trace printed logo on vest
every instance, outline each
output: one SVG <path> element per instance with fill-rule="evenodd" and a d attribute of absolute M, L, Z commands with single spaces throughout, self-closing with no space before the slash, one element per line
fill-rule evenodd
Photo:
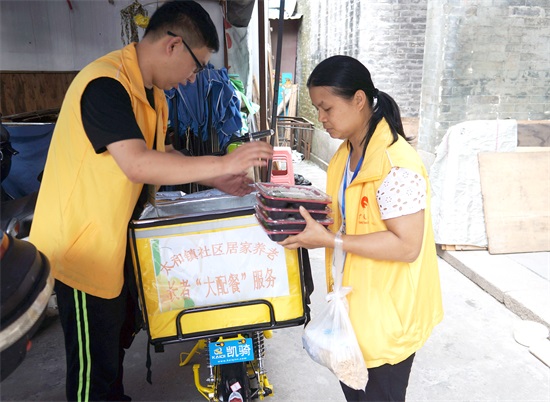
<path fill-rule="evenodd" d="M 358 215 L 358 223 L 364 225 L 369 223 L 369 216 L 368 211 L 364 211 L 368 206 L 368 197 L 366 196 L 362 196 L 360 203 L 361 208 L 362 206 L 362 210 Z"/>

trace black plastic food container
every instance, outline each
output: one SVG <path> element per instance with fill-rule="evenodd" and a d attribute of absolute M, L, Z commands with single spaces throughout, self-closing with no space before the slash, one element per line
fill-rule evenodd
<path fill-rule="evenodd" d="M 258 192 L 256 196 L 257 200 L 257 204 L 265 213 L 270 219 L 278 220 L 281 219 L 303 219 L 300 213 L 298 208 L 276 208 L 270 207 L 266 205 L 266 199 L 262 197 Z M 328 214 L 332 212 L 328 206 L 321 210 L 308 210 L 313 219 L 318 220 L 323 220 L 328 218 Z"/>
<path fill-rule="evenodd" d="M 317 211 L 324 210 L 331 201 L 331 197 L 320 190 L 312 186 L 306 186 L 288 185 L 276 183 L 256 183 L 259 198 L 261 203 L 270 208 L 291 209 L 298 209 L 300 205 L 309 210 L 313 210 Z"/>

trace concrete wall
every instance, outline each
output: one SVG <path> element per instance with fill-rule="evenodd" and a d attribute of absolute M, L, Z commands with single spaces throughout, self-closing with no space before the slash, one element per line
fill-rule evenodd
<path fill-rule="evenodd" d="M 281 55 L 281 73 L 292 73 L 292 82 L 295 83 L 296 79 L 296 66 L 297 40 L 298 34 L 301 24 L 301 19 L 288 19 L 284 21 Z M 271 34 L 271 46 L 273 55 L 275 56 L 278 43 L 279 19 L 269 19 Z"/>
<path fill-rule="evenodd" d="M 422 88 L 422 100 L 419 123 L 419 148 L 433 152 L 450 126 L 467 120 L 490 119 L 511 119 L 535 120 L 550 119 L 550 0 L 472 0 L 468 1 L 444 0 L 430 0 L 428 8 L 428 17 Z"/>
<path fill-rule="evenodd" d="M 132 4 L 133 0 L 118 0 L 112 4 L 105 0 L 80 0 L 71 2 L 71 6 L 65 1 L 25 0 L 0 0 L 0 71 L 77 71 L 98 57 L 123 46 L 121 35 L 121 10 Z M 223 19 L 221 7 L 216 0 L 197 0 L 207 10 L 218 29 L 218 35 L 221 42 L 223 38 Z M 217 67 L 223 66 L 224 53 L 223 46 L 219 52 L 213 55 L 211 61 Z M 157 9 L 157 2 L 142 2 L 150 16 Z M 145 31 L 139 28 L 139 36 Z"/>

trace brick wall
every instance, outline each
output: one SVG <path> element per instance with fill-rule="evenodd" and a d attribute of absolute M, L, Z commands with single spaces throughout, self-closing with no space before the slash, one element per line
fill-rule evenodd
<path fill-rule="evenodd" d="M 345 54 L 359 59 L 369 68 L 375 85 L 381 90 L 391 95 L 399 105 L 403 116 L 414 117 L 419 116 L 423 55 L 427 6 L 427 0 L 298 0 L 298 12 L 304 15 L 299 37 L 297 77 L 300 84 L 299 103 L 299 114 L 317 123 L 317 117 L 310 100 L 305 85 L 310 72 L 322 60 L 335 54 Z"/>
<path fill-rule="evenodd" d="M 303 23 L 299 34 L 297 78 L 300 85 L 299 100 L 299 115 L 317 123 L 316 112 L 311 106 L 305 83 L 309 74 L 318 62 L 334 54 L 346 54 L 357 58 L 367 65 L 378 88 L 392 95 L 399 105 L 403 116 L 419 119 L 418 148 L 433 153 L 449 126 L 468 120 L 489 119 L 550 120 L 550 0 L 298 0 L 298 12 L 303 14 Z"/>
<path fill-rule="evenodd" d="M 550 118 L 550 0 L 484 0 L 440 1 L 430 0 L 428 8 L 428 17 L 419 131 L 419 148 L 433 152 L 450 126 L 467 120 L 488 119 L 499 119 L 538 120 Z"/>

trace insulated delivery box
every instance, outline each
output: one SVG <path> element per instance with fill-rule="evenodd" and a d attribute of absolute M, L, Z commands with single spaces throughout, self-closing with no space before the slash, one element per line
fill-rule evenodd
<path fill-rule="evenodd" d="M 130 222 L 129 237 L 141 305 L 150 341 L 155 346 L 169 343 L 247 331 L 302 325 L 306 318 L 305 291 L 301 260 L 298 250 L 288 250 L 269 239 L 254 215 L 255 193 L 242 197 L 229 196 L 216 190 L 208 190 L 176 199 L 148 204 L 139 219 Z"/>

